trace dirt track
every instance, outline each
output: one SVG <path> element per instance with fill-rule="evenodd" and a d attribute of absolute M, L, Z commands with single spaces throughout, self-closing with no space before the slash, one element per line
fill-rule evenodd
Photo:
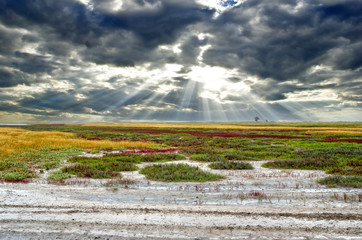
<path fill-rule="evenodd" d="M 298 171 L 288 172 L 260 168 L 260 162 L 254 162 L 256 169 L 251 171 L 218 172 L 228 175 L 227 179 L 217 183 L 181 183 L 173 184 L 167 183 L 149 182 L 136 172 L 125 174 L 127 178 L 139 180 L 137 184 L 127 186 L 105 187 L 104 182 L 94 181 L 73 181 L 72 185 L 60 186 L 48 184 L 42 178 L 30 184 L 0 184 L 0 239 L 362 239 L 362 217 L 361 204 L 355 196 L 361 194 L 361 189 L 327 189 L 315 183 L 316 178 L 323 176 L 324 172 L 314 171 Z M 241 192 L 246 194 L 257 191 L 265 193 L 266 198 L 247 197 L 242 200 L 237 198 Z M 342 196 L 347 195 L 347 200 L 332 196 Z M 207 167 L 201 163 L 199 167 Z"/>

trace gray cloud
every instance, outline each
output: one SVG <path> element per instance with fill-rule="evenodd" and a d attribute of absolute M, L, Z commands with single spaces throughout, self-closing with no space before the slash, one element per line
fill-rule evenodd
<path fill-rule="evenodd" d="M 0 68 L 0 88 L 3 87 L 10 87 L 15 86 L 21 83 L 25 83 L 27 82 L 21 74 L 17 74 L 9 70 L 4 68 Z"/>
<path fill-rule="evenodd" d="M 226 12 L 217 19 L 211 25 L 210 29 L 215 37 L 210 41 L 213 46 L 204 55 L 205 61 L 211 65 L 238 68 L 242 71 L 255 75 L 262 79 L 274 79 L 273 94 L 269 90 L 271 86 L 268 81 L 258 84 L 257 93 L 261 96 L 271 96 L 263 98 L 272 100 L 283 99 L 285 93 L 300 90 L 297 86 L 293 89 L 279 85 L 278 82 L 297 80 L 316 82 L 326 80 L 319 78 L 313 79 L 308 72 L 311 67 L 323 64 L 337 70 L 357 71 L 362 66 L 361 43 L 361 17 L 359 13 L 362 9 L 362 4 L 359 0 L 346 3 L 342 2 L 335 5 L 321 5 L 299 1 L 246 1 L 246 2 Z M 304 7 L 293 12 L 298 3 L 304 3 Z M 266 86 L 266 90 L 259 89 L 260 85 Z"/>
<path fill-rule="evenodd" d="M 44 120 L 48 116 L 54 117 L 63 113 L 96 115 L 111 119 L 144 118 L 155 120 L 206 120 L 225 121 L 252 120 L 255 115 L 271 120 L 304 120 L 297 112 L 305 112 L 311 115 L 305 120 L 317 120 L 310 111 L 329 106 L 339 106 L 334 109 L 342 112 L 343 107 L 359 111 L 362 100 L 362 36 L 362 2 L 358 0 L 308 1 L 299 0 L 275 1 L 249 0 L 235 6 L 231 4 L 228 9 L 215 18 L 215 9 L 208 8 L 191 0 L 182 1 L 166 0 L 129 0 L 125 1 L 105 0 L 90 0 L 87 6 L 76 0 L 51 1 L 47 0 L 0 0 L 0 93 L 7 93 L 1 99 L 0 111 L 33 114 Z M 218 97 L 204 96 L 208 80 L 206 71 L 200 80 L 191 77 L 194 66 L 210 68 L 214 66 L 225 69 L 225 78 L 219 82 L 228 83 L 230 87 L 213 85 L 210 91 Z M 287 96 L 314 90 L 334 92 L 337 97 L 333 100 L 323 100 L 314 104 L 305 98 L 302 104 L 293 102 Z M 238 83 L 244 83 L 251 89 L 237 93 L 231 86 Z M 179 70 L 170 70 L 169 64 L 177 65 Z M 231 77 L 226 75 L 228 71 L 239 72 Z M 23 94 L 17 94 L 20 87 Z M 161 89 L 161 85 L 171 87 Z M 138 71 L 132 75 L 127 72 Z M 174 50 L 177 45 L 180 52 Z"/>

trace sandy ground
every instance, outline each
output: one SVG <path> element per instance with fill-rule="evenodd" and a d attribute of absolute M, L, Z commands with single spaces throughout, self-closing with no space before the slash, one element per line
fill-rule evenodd
<path fill-rule="evenodd" d="M 91 180 L 75 178 L 68 179 L 68 185 L 59 185 L 49 184 L 46 179 L 47 173 L 41 178 L 27 184 L 18 184 L 4 183 L 0 184 L 0 239 L 362 239 L 362 214 L 361 207 L 362 189 L 345 189 L 327 188 L 316 183 L 317 179 L 326 176 L 323 171 L 279 170 L 269 170 L 261 167 L 262 162 L 253 162 L 254 170 L 233 171 L 211 170 L 203 163 L 192 162 L 185 160 L 189 165 L 197 165 L 205 170 L 226 175 L 226 179 L 218 182 L 196 183 L 165 183 L 149 181 L 137 172 L 122 172 L 125 178 L 138 181 L 132 184 L 110 184 L 108 180 Z"/>

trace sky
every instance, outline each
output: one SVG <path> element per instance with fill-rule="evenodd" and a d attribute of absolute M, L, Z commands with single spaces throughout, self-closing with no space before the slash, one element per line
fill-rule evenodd
<path fill-rule="evenodd" d="M 161 121 L 234 122 L 254 121 L 257 116 L 260 122 L 273 121 L 362 121 L 362 0 L 359 0 L 131 0 L 0 0 L 0 123 L 53 122 L 96 122 Z"/>

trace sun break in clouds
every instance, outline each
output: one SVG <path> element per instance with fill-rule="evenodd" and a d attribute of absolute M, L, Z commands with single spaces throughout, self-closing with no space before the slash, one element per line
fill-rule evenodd
<path fill-rule="evenodd" d="M 362 0 L 332 1 L 278 0 L 272 1 L 250 0 L 205 1 L 193 0 L 101 0 L 0 0 L 0 122 L 52 121 L 253 121 L 257 115 L 261 121 L 361 121 L 362 85 Z"/>

